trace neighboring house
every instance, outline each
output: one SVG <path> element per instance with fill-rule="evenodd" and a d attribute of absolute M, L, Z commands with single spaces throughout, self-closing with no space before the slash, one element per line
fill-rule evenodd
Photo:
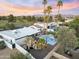
<path fill-rule="evenodd" d="M 48 26 L 46 27 L 47 23 L 42 23 L 38 22 L 40 23 L 35 23 L 34 26 L 42 30 L 45 28 L 48 28 L 47 29 L 48 33 L 50 31 L 54 32 L 56 30 L 54 29 L 58 29 L 56 28 L 60 26 L 55 22 L 48 23 Z"/>
<path fill-rule="evenodd" d="M 57 28 L 58 27 L 60 26 L 55 22 L 50 22 L 52 23 L 48 23 L 48 30 L 52 31 L 53 29 L 55 31 Z"/>

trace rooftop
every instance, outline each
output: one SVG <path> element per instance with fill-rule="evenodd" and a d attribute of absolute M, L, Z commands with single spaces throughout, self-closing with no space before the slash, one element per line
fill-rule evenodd
<path fill-rule="evenodd" d="M 27 36 L 40 32 L 41 31 L 36 28 L 29 27 L 26 27 L 22 28 L 13 30 L 1 31 L 0 34 L 3 34 L 10 37 L 17 39 Z"/>

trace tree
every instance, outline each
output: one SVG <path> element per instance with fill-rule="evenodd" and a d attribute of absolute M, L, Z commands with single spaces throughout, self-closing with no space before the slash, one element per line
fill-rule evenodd
<path fill-rule="evenodd" d="M 32 17 L 31 16 L 27 16 L 27 21 L 32 21 Z"/>
<path fill-rule="evenodd" d="M 62 46 L 64 50 L 64 51 L 72 49 L 78 47 L 78 43 L 77 38 L 75 35 L 75 30 L 67 28 L 68 27 L 63 27 L 59 28 L 59 29 L 56 33 L 56 37 L 57 37 L 59 44 L 60 42 Z"/>
<path fill-rule="evenodd" d="M 37 17 L 36 21 L 37 20 L 39 22 L 43 22 L 44 18 L 43 20 L 43 17 Z"/>
<path fill-rule="evenodd" d="M 44 44 L 45 43 L 45 39 L 41 38 L 39 40 L 40 43 Z"/>
<path fill-rule="evenodd" d="M 26 17 L 26 16 L 22 16 L 22 17 L 25 21 Z"/>
<path fill-rule="evenodd" d="M 33 22 L 36 22 L 36 20 L 35 16 L 33 16 L 31 17 Z"/>
<path fill-rule="evenodd" d="M 5 16 L 1 16 L 1 20 L 7 20 L 7 17 Z"/>
<path fill-rule="evenodd" d="M 2 49 L 6 48 L 6 45 L 4 41 L 0 41 L 0 49 Z"/>
<path fill-rule="evenodd" d="M 47 6 L 47 12 L 49 15 L 52 11 L 52 8 L 49 4 L 49 6 Z"/>
<path fill-rule="evenodd" d="M 11 30 L 15 29 L 15 25 L 12 23 L 9 24 L 7 23 L 5 28 L 7 29 L 11 29 Z"/>
<path fill-rule="evenodd" d="M 41 49 L 45 47 L 47 45 L 44 38 L 40 38 L 38 42 L 38 47 L 42 48 Z"/>
<path fill-rule="evenodd" d="M 47 22 L 52 22 L 53 16 L 49 16 L 49 21 Z"/>
<path fill-rule="evenodd" d="M 47 15 L 45 18 L 47 23 L 46 27 L 49 27 L 48 26 L 48 21 L 50 18 L 50 14 L 52 11 L 52 7 L 51 6 L 47 6 L 47 7 L 46 11 Z M 46 28 L 46 29 L 47 29 L 48 28 Z"/>
<path fill-rule="evenodd" d="M 52 7 L 51 6 L 47 6 L 47 2 L 49 2 L 47 0 L 43 0 L 44 7 L 44 28 L 46 33 L 47 31 L 46 32 L 47 29 L 49 16 L 52 11 Z M 47 23 L 46 25 L 45 23 L 46 21 Z"/>
<path fill-rule="evenodd" d="M 8 16 L 8 23 L 11 22 L 15 22 L 16 21 L 14 16 L 11 14 Z"/>
<path fill-rule="evenodd" d="M 65 22 L 65 18 L 61 16 L 63 15 L 60 14 L 55 16 L 57 22 L 58 21 Z"/>
<path fill-rule="evenodd" d="M 43 0 L 44 9 L 43 14 L 44 12 L 44 29 L 45 27 L 45 22 L 46 10 L 46 6 L 48 2 L 47 0 Z"/>
<path fill-rule="evenodd" d="M 57 0 L 58 12 L 58 16 L 60 13 L 60 9 L 62 5 L 63 7 L 63 3 L 62 0 Z"/>
<path fill-rule="evenodd" d="M 2 17 L 0 15 L 0 20 L 2 20 Z"/>
<path fill-rule="evenodd" d="M 62 0 L 57 0 L 57 4 L 58 10 L 58 17 L 59 19 L 60 13 L 60 9 L 62 5 L 63 7 L 63 3 Z M 60 19 L 56 20 L 58 21 Z"/>
<path fill-rule="evenodd" d="M 47 0 L 43 0 L 44 10 L 47 4 Z"/>
<path fill-rule="evenodd" d="M 79 37 L 79 17 L 75 17 L 75 19 L 69 23 L 69 27 L 75 29 L 76 31 L 76 36 Z"/>

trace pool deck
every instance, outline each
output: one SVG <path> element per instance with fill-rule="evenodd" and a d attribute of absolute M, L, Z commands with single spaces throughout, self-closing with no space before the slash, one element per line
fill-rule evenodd
<path fill-rule="evenodd" d="M 46 57 L 46 55 L 57 45 L 51 46 L 53 45 L 48 45 L 48 47 L 41 50 L 38 50 L 32 49 L 29 51 L 32 55 L 34 57 L 37 59 L 44 59 L 42 58 Z"/>

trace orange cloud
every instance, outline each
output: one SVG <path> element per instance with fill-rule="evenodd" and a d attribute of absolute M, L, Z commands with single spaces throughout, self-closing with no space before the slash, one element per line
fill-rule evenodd
<path fill-rule="evenodd" d="M 63 5 L 62 9 L 67 10 L 77 8 L 79 8 L 79 2 L 74 2 L 72 3 L 67 3 L 63 4 Z"/>
<path fill-rule="evenodd" d="M 31 7 L 27 6 L 23 6 L 15 5 L 8 3 L 0 3 L 0 8 L 2 8 L 6 10 L 5 12 L 1 13 L 0 14 L 1 15 L 6 15 L 13 14 L 17 15 L 18 13 L 18 15 L 23 14 L 33 14 L 42 13 L 43 9 L 43 7 L 33 7 L 29 6 Z M 64 3 L 62 7 L 61 6 L 61 10 L 68 10 L 76 8 L 79 8 L 79 2 L 73 2 L 71 3 Z M 57 7 L 56 5 L 51 7 L 56 7 L 52 9 L 55 9 L 56 9 L 56 10 L 54 10 L 56 13 L 57 9 Z"/>
<path fill-rule="evenodd" d="M 7 11 L 3 13 L 4 14 L 7 15 L 7 14 L 24 14 L 25 12 L 27 14 L 41 13 L 42 12 L 42 8 L 29 7 L 27 6 L 27 7 L 26 6 L 17 6 L 18 5 L 8 4 L 8 3 L 5 3 L 3 4 L 3 3 L 2 4 L 0 3 L 0 8 L 2 8 L 5 9 Z M 6 13 L 8 13 L 6 14 Z M 2 14 L 1 14 L 2 15 Z"/>

